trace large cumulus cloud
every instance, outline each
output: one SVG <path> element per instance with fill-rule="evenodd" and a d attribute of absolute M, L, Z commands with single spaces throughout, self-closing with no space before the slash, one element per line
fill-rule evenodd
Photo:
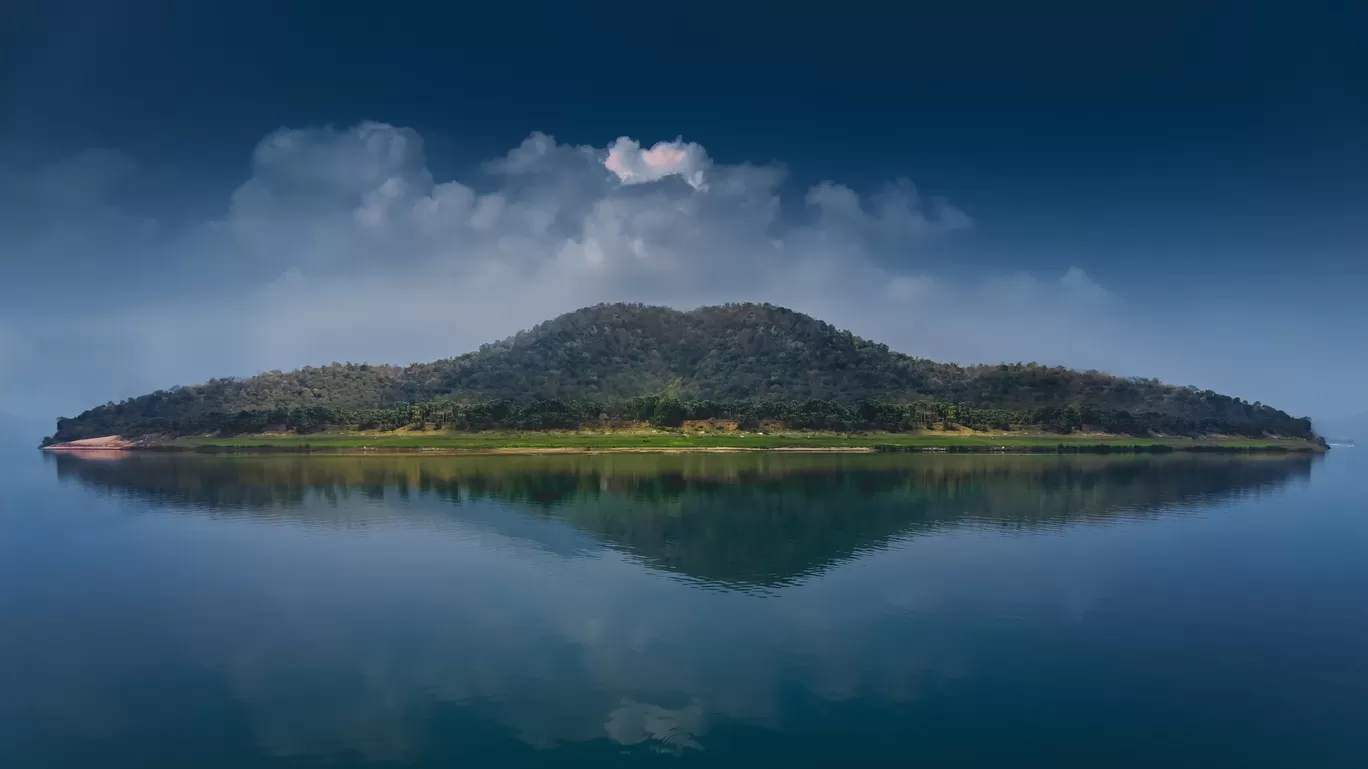
<path fill-rule="evenodd" d="M 469 182 L 434 180 L 417 133 L 376 122 L 345 129 L 283 129 L 263 139 L 253 155 L 253 176 L 234 192 L 227 216 L 212 225 L 215 250 L 271 266 L 275 273 L 252 291 L 247 304 L 253 322 L 235 329 L 256 368 L 347 358 L 403 361 L 453 355 L 561 312 L 599 301 L 632 300 L 688 306 L 721 301 L 774 301 L 810 311 L 916 351 L 971 360 L 1028 354 L 1015 347 L 942 345 L 930 320 L 960 304 L 966 292 L 987 292 L 981 315 L 1051 307 L 1067 316 L 1098 296 L 1086 279 L 1019 277 L 1007 290 L 987 284 L 953 285 L 923 274 L 892 272 L 880 258 L 886 252 L 908 253 L 972 224 L 968 215 L 942 199 L 924 199 L 908 180 L 895 181 L 865 197 L 836 182 L 819 183 L 786 207 L 781 192 L 787 174 L 778 166 L 717 163 L 697 144 L 677 140 L 648 147 L 623 136 L 604 148 L 565 145 L 540 132 L 484 167 L 485 175 Z"/>

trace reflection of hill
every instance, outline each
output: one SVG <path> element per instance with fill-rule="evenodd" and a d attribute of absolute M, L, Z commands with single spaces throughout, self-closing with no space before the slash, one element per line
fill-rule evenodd
<path fill-rule="evenodd" d="M 782 585 L 894 538 L 937 527 L 966 524 L 1037 528 L 1077 521 L 1136 516 L 1268 490 L 1309 473 L 1314 457 L 1130 456 L 841 455 L 817 456 L 759 454 L 477 457 L 245 455 L 227 456 L 133 454 L 121 460 L 98 462 L 67 454 L 53 457 L 60 477 L 155 504 L 274 518 L 298 516 L 320 525 L 354 525 L 358 518 L 345 512 L 379 501 L 394 515 L 418 515 L 415 500 L 440 500 L 458 517 L 511 533 L 529 520 L 474 501 L 494 500 L 536 517 L 566 522 L 655 566 L 705 580 L 736 584 Z"/>

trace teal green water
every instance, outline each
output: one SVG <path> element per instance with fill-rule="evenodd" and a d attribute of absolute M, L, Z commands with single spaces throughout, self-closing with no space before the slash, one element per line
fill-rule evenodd
<path fill-rule="evenodd" d="M 111 460 L 14 452 L 0 470 L 0 767 L 54 767 L 857 766 L 1072 769 L 1182 767 L 1350 768 L 1368 763 L 1368 455 L 1347 448 L 1322 457 L 700 455 L 516 457 L 396 457 L 134 455 Z"/>

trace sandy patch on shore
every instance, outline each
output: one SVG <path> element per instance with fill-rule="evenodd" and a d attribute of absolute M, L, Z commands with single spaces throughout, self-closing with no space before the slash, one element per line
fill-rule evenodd
<path fill-rule="evenodd" d="M 119 436 L 105 436 L 48 445 L 42 448 L 52 451 L 123 451 L 137 447 L 135 442 L 124 439 Z"/>

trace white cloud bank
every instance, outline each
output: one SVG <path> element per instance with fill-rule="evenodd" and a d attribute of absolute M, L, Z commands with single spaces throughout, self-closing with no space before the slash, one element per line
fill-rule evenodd
<path fill-rule="evenodd" d="M 942 199 L 924 200 L 908 180 L 899 180 L 865 198 L 843 185 L 824 181 L 786 211 L 779 194 L 786 173 L 779 166 L 715 163 L 700 145 L 677 140 L 649 147 L 624 136 L 605 148 L 564 145 L 539 132 L 485 168 L 493 185 L 435 180 L 426 165 L 421 138 L 411 130 L 367 122 L 351 129 L 284 129 L 264 138 L 253 155 L 253 176 L 234 193 L 228 215 L 212 225 L 212 250 L 270 267 L 275 277 L 255 290 L 244 308 L 250 321 L 231 328 L 247 368 L 287 367 L 339 359 L 405 361 L 455 355 L 564 311 L 602 301 L 641 301 L 685 307 L 724 301 L 771 301 L 813 313 L 914 353 L 970 360 L 1039 357 L 1041 322 L 1054 334 L 1106 295 L 1075 267 L 1058 280 L 1024 276 L 973 286 L 953 285 L 927 275 L 889 270 L 884 256 L 914 254 L 939 236 L 970 228 L 971 218 Z M 1027 334 L 976 334 L 948 329 L 952 322 L 982 331 L 983 318 L 1008 318 L 1028 312 Z"/>
<path fill-rule="evenodd" d="M 68 232 L 27 239 L 40 251 L 53 238 L 106 260 L 121 254 L 156 254 L 166 274 L 252 276 L 234 283 L 187 279 L 169 291 L 85 313 L 73 307 L 26 335 L 0 314 L 1 362 L 32 374 L 0 381 L 7 399 L 37 398 L 45 407 L 70 413 L 93 403 L 205 378 L 345 360 L 401 363 L 457 355 L 563 312 L 603 301 L 640 301 L 684 308 L 727 301 L 768 301 L 801 310 L 912 355 L 967 362 L 1034 360 L 1221 385 L 1193 375 L 1209 369 L 1209 349 L 1176 366 L 1174 353 L 1131 321 L 1120 301 L 1076 266 L 1057 276 L 1014 274 L 959 281 L 919 268 L 919 255 L 974 225 L 969 215 L 945 200 L 925 197 L 905 178 L 865 195 L 834 181 L 791 192 L 782 166 L 718 163 L 699 145 L 679 139 L 650 145 L 623 136 L 604 148 L 567 145 L 539 132 L 484 166 L 475 179 L 438 181 L 427 165 L 422 138 L 410 129 L 369 121 L 350 128 L 281 129 L 261 139 L 251 156 L 251 176 L 232 193 L 221 218 L 181 229 L 136 227 L 102 228 L 97 244 L 71 234 L 73 217 L 49 217 Z M 58 209 L 119 210 L 109 200 L 132 168 L 120 155 L 96 152 L 39 173 L 39 197 Z M 51 349 L 63 351 L 60 365 L 32 359 Z M 20 188 L 11 174 L 0 187 Z"/>

